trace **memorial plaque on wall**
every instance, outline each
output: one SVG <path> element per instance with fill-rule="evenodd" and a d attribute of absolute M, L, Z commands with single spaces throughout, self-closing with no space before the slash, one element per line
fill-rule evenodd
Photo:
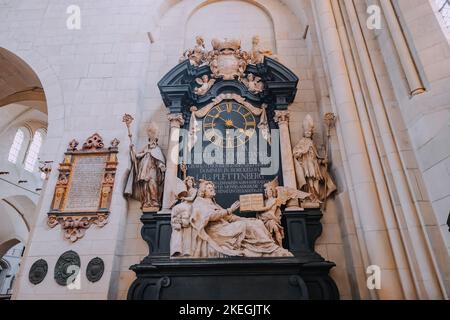
<path fill-rule="evenodd" d="M 75 212 L 80 211 L 82 212 L 97 211 L 99 206 L 102 183 L 104 175 L 106 162 L 108 156 L 103 154 L 98 155 L 88 155 L 75 157 L 69 182 L 68 191 L 68 195 L 63 210 Z"/>
<path fill-rule="evenodd" d="M 94 134 L 86 140 L 81 149 L 78 149 L 78 141 L 71 140 L 63 161 L 59 167 L 59 174 L 55 190 L 51 210 L 48 214 L 48 225 L 52 228 L 60 224 L 64 232 L 65 238 L 73 242 L 84 236 L 86 230 L 93 224 L 101 227 L 105 225 L 107 221 L 117 166 L 118 140 L 114 139 L 108 148 L 104 147 L 103 140 L 99 134 Z"/>

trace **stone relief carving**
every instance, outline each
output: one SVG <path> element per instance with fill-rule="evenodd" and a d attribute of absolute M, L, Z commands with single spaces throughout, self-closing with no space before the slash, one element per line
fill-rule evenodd
<path fill-rule="evenodd" d="M 35 261 L 31 267 L 29 273 L 29 280 L 32 284 L 36 285 L 42 282 L 45 278 L 47 274 L 48 270 L 48 265 L 46 261 L 42 259 L 38 259 L 40 260 Z"/>
<path fill-rule="evenodd" d="M 209 79 L 209 76 L 207 75 L 203 75 L 202 78 L 196 78 L 195 81 L 201 86 L 194 89 L 194 93 L 197 95 L 202 96 L 206 94 L 214 84 L 217 81 L 214 79 Z"/>
<path fill-rule="evenodd" d="M 94 283 L 100 280 L 103 275 L 104 271 L 104 262 L 101 258 L 97 257 L 96 257 L 89 261 L 89 262 L 86 269 L 86 276 L 89 281 Z"/>
<path fill-rule="evenodd" d="M 263 92 L 264 86 L 263 82 L 261 82 L 261 78 L 256 76 L 256 77 L 252 74 L 251 73 L 246 76 L 248 77 L 243 78 L 242 81 L 249 91 L 255 94 L 257 94 Z"/>
<path fill-rule="evenodd" d="M 336 191 L 336 186 L 328 172 L 328 158 L 320 156 L 313 140 L 314 130 L 314 124 L 312 116 L 308 115 L 304 118 L 303 125 L 303 137 L 293 149 L 293 153 L 295 168 L 298 189 L 310 193 L 309 201 L 303 202 L 303 207 L 308 208 L 318 208 L 332 193 Z"/>
<path fill-rule="evenodd" d="M 77 140 L 73 139 L 69 144 L 67 150 L 67 151 L 74 152 L 72 151 L 77 151 L 77 146 L 78 148 L 79 142 Z"/>
<path fill-rule="evenodd" d="M 124 194 L 132 198 L 141 202 L 141 209 L 145 212 L 156 212 L 160 210 L 162 197 L 165 174 L 166 169 L 165 162 L 165 158 L 159 146 L 157 137 L 158 129 L 155 124 L 151 123 L 147 130 L 148 138 L 148 142 L 144 149 L 140 152 L 136 152 L 135 146 L 131 142 L 130 149 L 130 153 L 132 165 L 125 190 Z"/>
<path fill-rule="evenodd" d="M 264 222 L 264 224 L 276 243 L 280 246 L 282 246 L 282 241 L 284 238 L 284 230 L 281 224 L 281 216 L 282 218 L 281 206 L 291 199 L 298 199 L 302 200 L 310 196 L 311 194 L 287 187 L 278 186 L 278 178 L 273 179 L 275 180 L 269 182 L 264 185 L 266 201 L 265 202 L 265 207 L 261 209 L 259 213 L 257 213 L 257 218 Z"/>
<path fill-rule="evenodd" d="M 73 251 L 67 251 L 60 256 L 55 266 L 54 273 L 54 278 L 57 283 L 62 286 L 66 286 L 70 284 L 70 280 L 74 282 L 80 270 L 81 263 L 79 255 Z"/>
<path fill-rule="evenodd" d="M 224 80 L 228 80 L 241 79 L 243 76 L 247 66 L 250 61 L 250 55 L 245 51 L 241 51 L 241 44 L 240 40 L 232 39 L 226 39 L 222 40 L 214 39 L 212 41 L 213 51 L 209 52 L 208 59 L 210 62 L 210 68 L 215 78 L 221 78 Z"/>
<path fill-rule="evenodd" d="M 259 64 L 263 62 L 265 57 L 277 58 L 271 50 L 260 47 L 260 37 L 255 35 L 252 39 L 252 48 L 250 52 L 241 49 L 241 41 L 236 39 L 213 39 L 211 42 L 212 48 L 211 52 L 206 50 L 204 40 L 201 36 L 196 36 L 196 44 L 193 49 L 189 49 L 185 51 L 179 61 L 189 60 L 191 64 L 198 67 L 204 65 L 208 65 L 212 72 L 214 78 L 227 80 L 242 79 L 248 64 Z"/>
<path fill-rule="evenodd" d="M 82 149 L 85 150 L 96 149 L 100 149 L 104 148 L 104 145 L 102 137 L 97 133 L 95 133 L 95 134 L 88 138 L 84 144 L 83 143 Z"/>
<path fill-rule="evenodd" d="M 234 215 L 235 211 L 239 209 L 239 201 L 235 202 L 230 208 L 224 209 L 215 202 L 215 184 L 210 181 L 200 180 L 199 190 L 192 204 L 188 201 L 183 201 L 179 208 L 174 207 L 172 211 L 173 236 L 171 242 L 171 257 L 216 258 L 237 256 L 252 257 L 274 257 L 293 256 L 290 252 L 278 245 L 273 239 L 262 220 L 254 218 L 244 218 Z M 184 228 L 189 230 L 180 230 Z"/>
<path fill-rule="evenodd" d="M 56 225 L 60 224 L 64 232 L 64 238 L 72 242 L 75 242 L 80 239 L 85 235 L 87 228 L 88 230 L 93 223 L 99 227 L 103 227 L 107 222 L 108 215 L 100 213 L 92 216 L 85 215 L 75 216 L 63 216 L 49 215 L 48 217 L 47 224 L 50 228 L 54 228 Z"/>

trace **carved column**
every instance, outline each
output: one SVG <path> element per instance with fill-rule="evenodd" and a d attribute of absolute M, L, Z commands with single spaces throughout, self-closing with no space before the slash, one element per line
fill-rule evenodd
<path fill-rule="evenodd" d="M 168 119 L 170 123 L 170 136 L 168 152 L 166 162 L 166 168 L 163 199 L 162 209 L 159 213 L 170 213 L 171 200 L 177 195 L 172 194 L 175 189 L 177 173 L 177 167 L 179 159 L 179 147 L 180 127 L 184 124 L 184 120 L 181 113 L 168 114 Z"/>
<path fill-rule="evenodd" d="M 418 95 L 424 93 L 425 89 L 419 74 L 407 42 L 393 6 L 392 2 L 389 0 L 387 1 L 380 1 L 380 4 L 383 9 L 387 24 L 393 40 L 393 43 L 401 59 L 399 59 L 404 71 L 410 90 L 411 96 Z"/>
<path fill-rule="evenodd" d="M 282 164 L 283 178 L 284 186 L 293 188 L 297 189 L 296 180 L 295 170 L 294 166 L 292 150 L 290 138 L 289 125 L 289 111 L 285 110 L 280 111 L 275 111 L 275 115 L 274 120 L 278 124 L 280 132 L 280 140 L 281 160 Z M 287 210 L 300 210 L 299 204 L 297 199 L 291 199 L 287 204 Z"/>

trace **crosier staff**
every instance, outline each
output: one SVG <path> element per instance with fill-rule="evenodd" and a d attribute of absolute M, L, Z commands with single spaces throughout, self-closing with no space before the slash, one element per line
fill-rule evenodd
<path fill-rule="evenodd" d="M 329 148 L 331 133 L 331 128 L 335 125 L 336 117 L 334 113 L 329 112 L 324 115 L 324 122 L 326 126 L 327 130 L 327 139 L 325 147 L 325 158 L 324 156 L 325 162 L 325 171 L 328 172 L 329 154 Z M 327 179 L 325 179 L 325 197 L 323 206 L 323 210 L 326 211 L 327 195 L 328 192 Z"/>
<path fill-rule="evenodd" d="M 135 152 L 133 152 L 134 145 L 132 141 L 131 125 L 134 120 L 134 118 L 129 114 L 124 114 L 123 119 L 122 121 L 126 124 L 128 132 L 128 136 L 130 141 L 130 155 L 132 162 L 134 166 L 135 172 L 138 172 L 137 164 L 135 156 Z"/>

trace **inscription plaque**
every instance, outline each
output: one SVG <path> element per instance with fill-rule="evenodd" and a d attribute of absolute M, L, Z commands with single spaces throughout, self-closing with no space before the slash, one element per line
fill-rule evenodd
<path fill-rule="evenodd" d="M 240 195 L 253 194 L 262 194 L 264 190 L 264 184 L 272 180 L 277 175 L 262 175 L 261 172 L 262 165 L 256 164 L 231 164 L 199 165 L 193 164 L 188 167 L 188 174 L 194 177 L 197 181 L 201 179 L 215 182 L 216 190 L 216 200 L 225 206 L 229 206 L 239 199 Z"/>
<path fill-rule="evenodd" d="M 85 156 L 77 157 L 73 164 L 73 167 L 68 187 L 69 191 L 66 203 L 64 210 L 76 212 L 85 211 L 94 211 L 98 210 L 99 206 L 101 190 L 105 170 L 105 166 L 107 159 L 107 155 L 89 155 Z"/>
<path fill-rule="evenodd" d="M 47 223 L 50 228 L 60 225 L 64 231 L 64 237 L 73 242 L 83 237 L 86 230 L 93 224 L 103 227 L 107 222 L 115 178 L 115 174 L 118 163 L 117 158 L 119 141 L 115 138 L 111 143 L 110 147 L 106 148 L 100 135 L 96 133 L 87 139 L 79 151 L 76 139 L 70 142 L 63 161 L 59 167 L 59 174 Z"/>

